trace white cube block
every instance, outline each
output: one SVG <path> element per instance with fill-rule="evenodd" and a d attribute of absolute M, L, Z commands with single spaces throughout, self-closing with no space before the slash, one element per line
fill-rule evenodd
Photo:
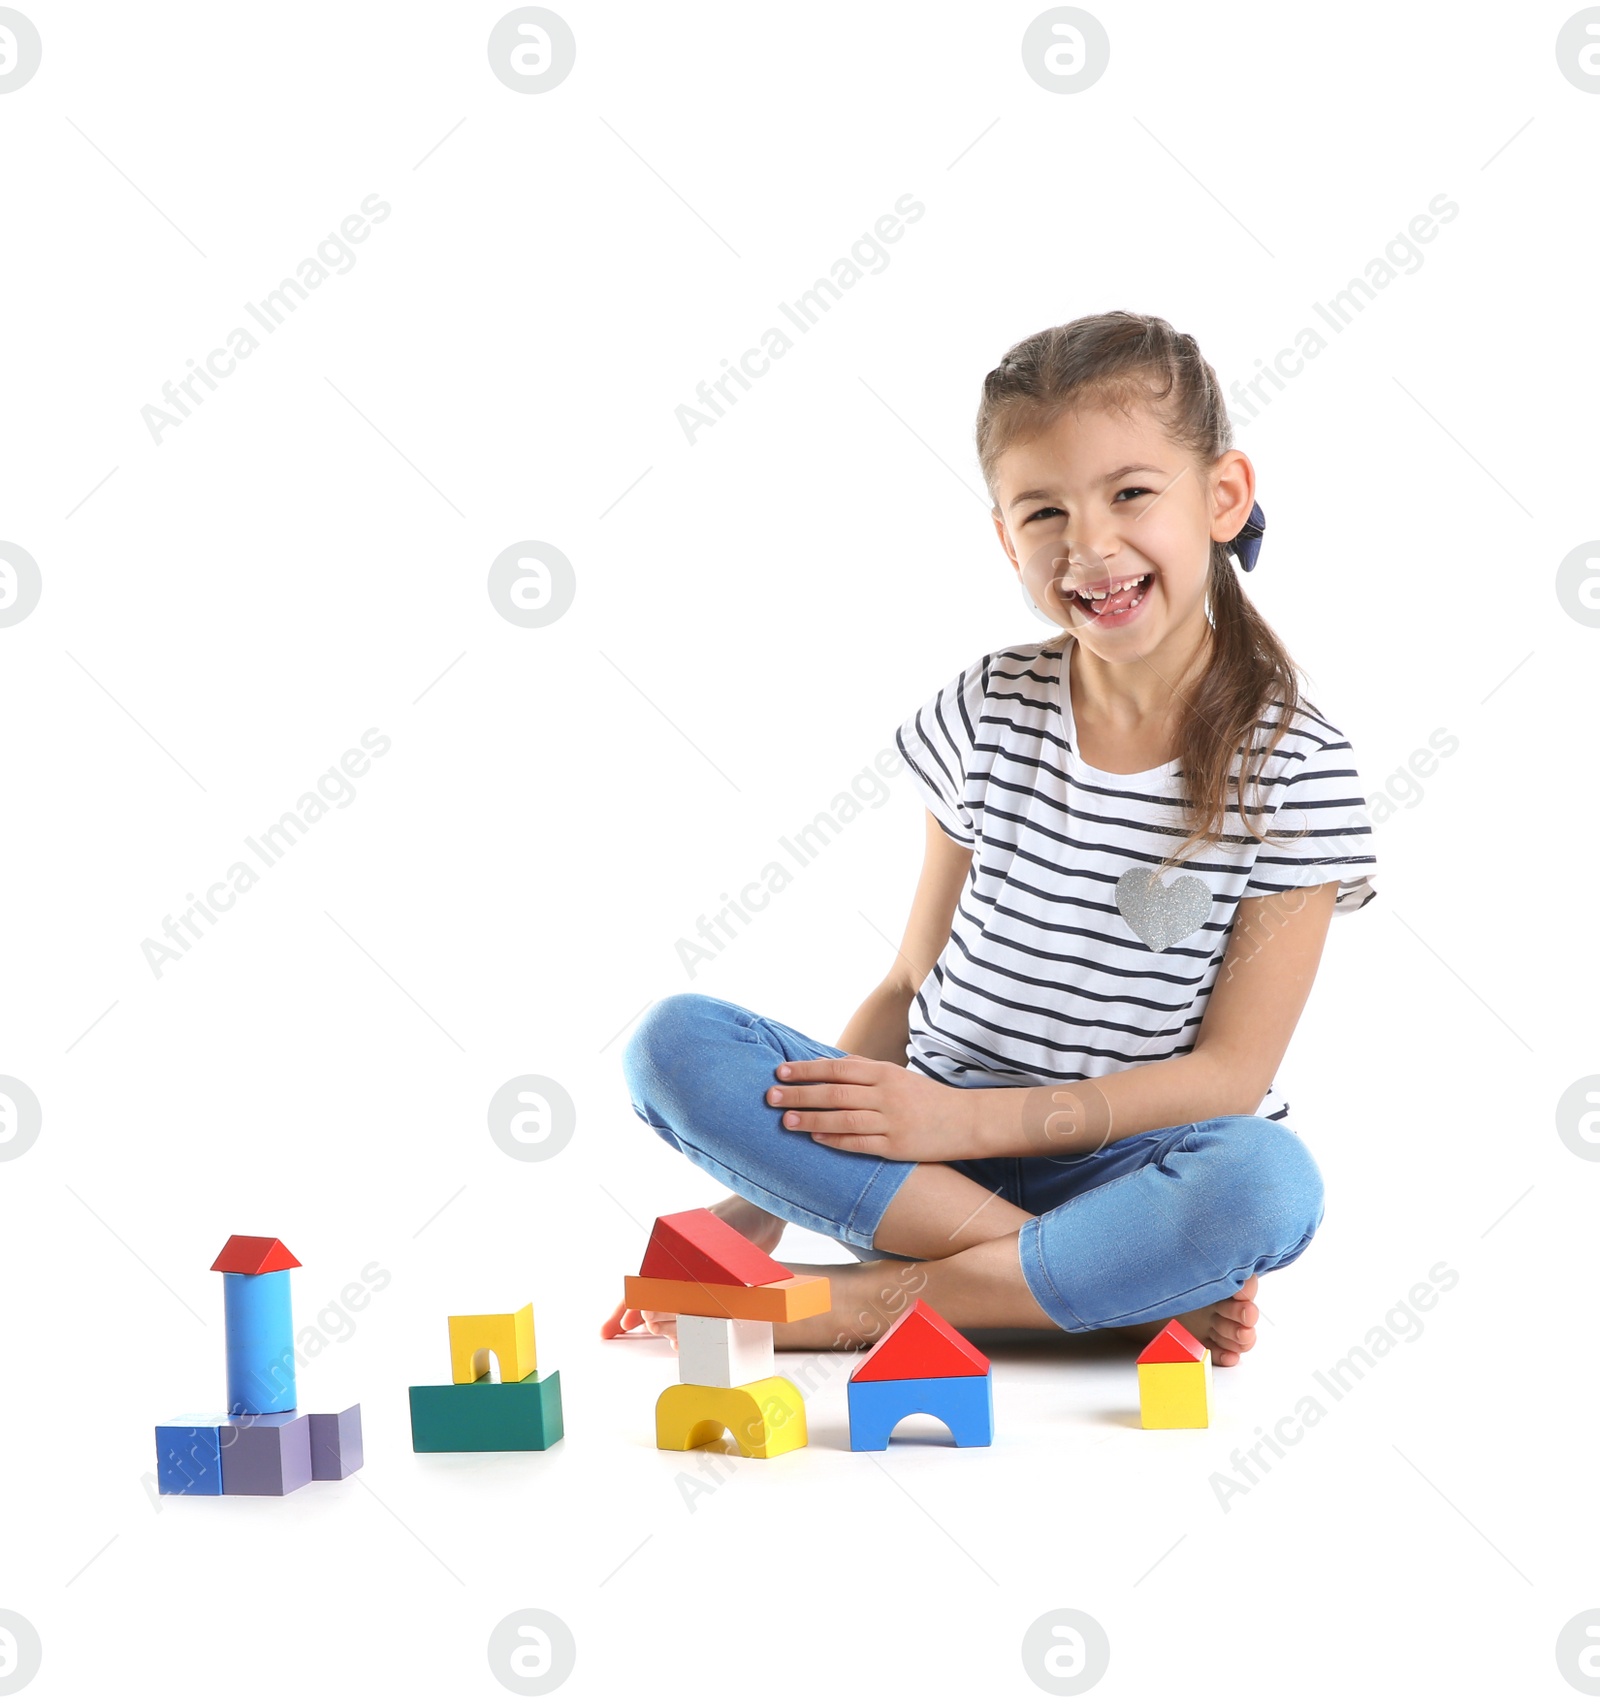
<path fill-rule="evenodd" d="M 773 1325 L 769 1322 L 693 1316 L 680 1313 L 677 1317 L 679 1380 L 683 1383 L 722 1387 L 743 1385 L 775 1374 Z"/>

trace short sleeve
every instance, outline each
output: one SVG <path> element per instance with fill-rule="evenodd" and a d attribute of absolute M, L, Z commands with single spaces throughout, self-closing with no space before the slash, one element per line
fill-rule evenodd
<path fill-rule="evenodd" d="M 1326 731 L 1330 737 L 1295 758 L 1265 842 L 1258 847 L 1253 871 L 1244 891 L 1245 898 L 1339 881 L 1334 915 L 1359 911 L 1375 897 L 1376 853 L 1371 819 L 1351 744 L 1336 731 Z"/>
<path fill-rule="evenodd" d="M 926 805 L 950 838 L 970 849 L 977 844 L 977 822 L 966 796 L 966 786 L 987 687 L 989 661 L 987 656 L 974 663 L 951 680 L 900 726 L 895 735 L 896 744 L 919 788 Z"/>

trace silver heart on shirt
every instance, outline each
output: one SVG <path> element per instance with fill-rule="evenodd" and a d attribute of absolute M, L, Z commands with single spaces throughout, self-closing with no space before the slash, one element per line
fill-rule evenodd
<path fill-rule="evenodd" d="M 1148 947 L 1159 953 L 1189 936 L 1207 920 L 1214 900 L 1205 883 L 1191 873 L 1181 873 L 1168 885 L 1163 885 L 1152 868 L 1135 866 L 1126 871 L 1116 882 L 1117 908 L 1135 934 Z"/>

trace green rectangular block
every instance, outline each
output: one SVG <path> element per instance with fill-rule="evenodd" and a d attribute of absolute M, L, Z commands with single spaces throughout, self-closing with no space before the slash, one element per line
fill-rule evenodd
<path fill-rule="evenodd" d="M 504 1450 L 544 1450 L 563 1437 L 563 1425 L 559 1370 L 540 1378 L 537 1369 L 521 1381 L 417 1386 L 409 1387 L 413 1452 L 459 1452 Z"/>

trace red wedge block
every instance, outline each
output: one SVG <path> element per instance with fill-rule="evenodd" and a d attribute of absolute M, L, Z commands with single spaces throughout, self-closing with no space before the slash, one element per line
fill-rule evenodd
<path fill-rule="evenodd" d="M 277 1238 L 234 1235 L 230 1237 L 212 1265 L 211 1270 L 253 1276 L 298 1267 L 302 1265 Z"/>
<path fill-rule="evenodd" d="M 986 1374 L 990 1367 L 989 1359 L 921 1299 L 917 1300 L 858 1363 L 850 1376 L 852 1381 L 963 1377 Z"/>
<path fill-rule="evenodd" d="M 1206 1358 L 1206 1348 L 1175 1318 L 1151 1341 L 1137 1359 L 1136 1364 L 1197 1362 Z"/>
<path fill-rule="evenodd" d="M 703 1208 L 657 1217 L 638 1276 L 681 1281 L 694 1280 L 709 1284 L 755 1286 L 795 1276 L 709 1210 Z"/>

